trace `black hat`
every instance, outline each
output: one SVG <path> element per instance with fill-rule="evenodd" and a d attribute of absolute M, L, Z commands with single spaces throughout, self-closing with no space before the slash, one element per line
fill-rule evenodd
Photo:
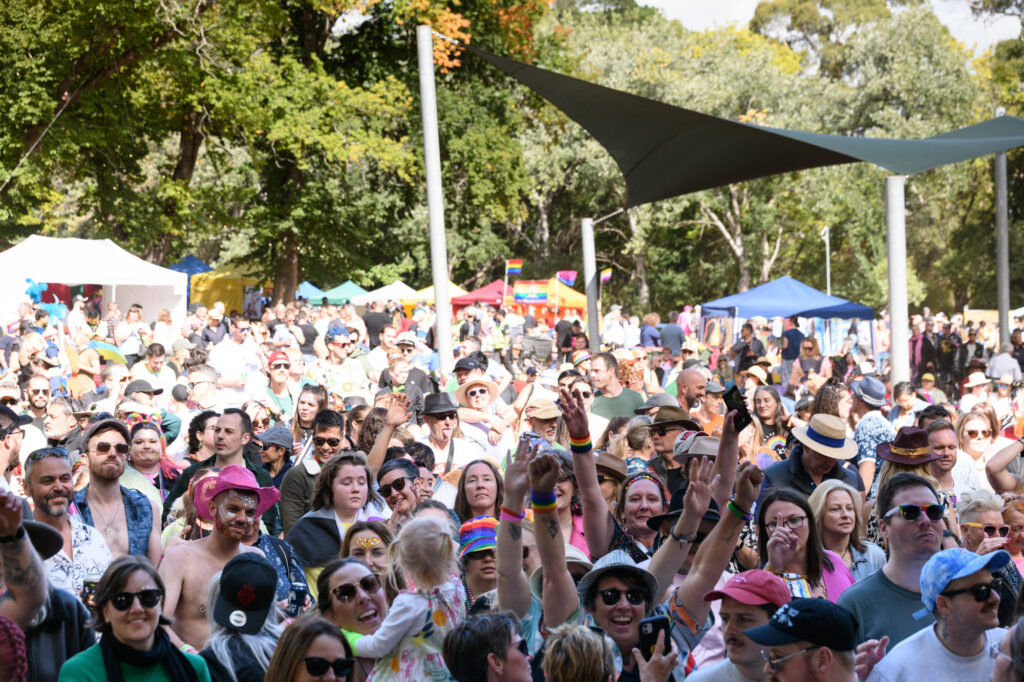
<path fill-rule="evenodd" d="M 686 488 L 685 486 L 676 490 L 672 494 L 667 512 L 650 518 L 646 522 L 649 528 L 655 531 L 659 531 L 662 523 L 666 520 L 670 520 L 675 521 L 682 515 L 684 507 L 684 499 Z M 701 519 L 717 523 L 720 519 L 719 508 L 715 500 L 712 499 L 708 508 Z"/>
<path fill-rule="evenodd" d="M 223 627 L 233 629 L 243 634 L 254 634 L 260 631 L 275 600 L 276 595 L 277 573 L 266 557 L 254 552 L 247 552 L 238 555 L 228 561 L 221 573 L 219 594 L 214 609 L 214 620 Z"/>
<path fill-rule="evenodd" d="M 465 370 L 469 371 L 476 370 L 481 368 L 477 361 L 470 357 L 462 357 L 455 364 L 453 371 Z"/>
<path fill-rule="evenodd" d="M 179 384 L 175 384 L 171 391 L 171 394 L 174 400 L 178 402 L 186 402 L 188 399 L 188 389 L 185 385 Z"/>
<path fill-rule="evenodd" d="M 756 643 L 770 647 L 805 641 L 814 645 L 827 647 L 835 651 L 854 651 L 857 645 L 856 635 L 857 621 L 849 611 L 825 599 L 811 598 L 797 598 L 779 608 L 766 625 L 744 630 L 745 634 Z"/>
<path fill-rule="evenodd" d="M 32 423 L 32 417 L 27 415 L 19 415 L 12 410 L 7 406 L 0 406 L 0 417 L 4 417 L 7 422 L 6 426 L 1 429 L 0 430 L 5 431 L 12 430 L 13 425 L 24 426 Z"/>
<path fill-rule="evenodd" d="M 22 524 L 33 547 L 41 560 L 45 561 L 60 552 L 63 547 L 63 537 L 60 532 L 44 523 L 23 519 Z"/>
<path fill-rule="evenodd" d="M 129 383 L 124 390 L 124 395 L 129 396 L 136 393 L 146 393 L 156 395 L 163 393 L 163 389 L 154 389 L 148 381 L 142 380 L 136 380 Z"/>
<path fill-rule="evenodd" d="M 441 392 L 437 393 L 432 393 L 425 396 L 423 415 L 444 414 L 458 411 L 459 405 L 453 401 L 452 397 L 447 392 Z"/>

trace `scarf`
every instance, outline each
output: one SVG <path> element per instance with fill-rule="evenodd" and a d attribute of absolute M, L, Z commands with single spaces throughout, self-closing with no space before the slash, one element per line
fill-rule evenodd
<path fill-rule="evenodd" d="M 172 645 L 168 636 L 161 626 L 156 629 L 153 647 L 147 651 L 141 651 L 123 644 L 109 631 L 103 634 L 100 640 L 100 644 L 107 676 L 108 682 L 125 682 L 120 662 L 142 668 L 149 668 L 162 665 L 173 682 L 198 682 L 198 675 L 183 653 Z"/>

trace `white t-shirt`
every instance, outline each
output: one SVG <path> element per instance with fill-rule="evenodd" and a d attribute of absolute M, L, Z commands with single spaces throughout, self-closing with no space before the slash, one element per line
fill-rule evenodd
<path fill-rule="evenodd" d="M 985 633 L 987 642 L 978 654 L 968 657 L 957 656 L 951 652 L 937 639 L 934 625 L 923 629 L 899 643 L 874 667 L 866 682 L 934 682 L 938 680 L 988 680 L 995 663 L 990 654 L 991 645 L 999 645 L 1006 631 L 1004 628 L 992 628 Z"/>
<path fill-rule="evenodd" d="M 753 680 L 743 675 L 738 669 L 730 660 L 726 659 L 713 664 L 707 667 L 703 667 L 687 676 L 687 682 L 756 682 Z"/>
<path fill-rule="evenodd" d="M 218 372 L 221 379 L 235 380 L 242 379 L 246 385 L 242 387 L 218 387 L 218 402 L 225 407 L 240 407 L 249 396 L 260 394 L 267 384 L 267 379 L 263 372 L 258 351 L 254 343 L 248 340 L 239 345 L 229 335 L 213 347 L 209 355 L 209 362 Z"/>
<path fill-rule="evenodd" d="M 452 469 L 461 468 L 473 460 L 481 458 L 484 454 L 483 449 L 476 443 L 472 441 L 453 437 L 450 441 L 454 443 Z M 449 453 L 449 448 L 438 449 L 431 442 L 428 435 L 418 441 L 431 448 L 435 456 L 435 466 L 434 473 L 443 476 Z"/>

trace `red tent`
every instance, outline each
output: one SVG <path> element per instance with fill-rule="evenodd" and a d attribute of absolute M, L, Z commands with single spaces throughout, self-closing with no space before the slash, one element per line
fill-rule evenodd
<path fill-rule="evenodd" d="M 455 306 L 465 306 L 480 303 L 496 306 L 504 305 L 505 301 L 502 295 L 503 289 L 507 298 L 511 299 L 513 292 L 512 286 L 505 287 L 502 280 L 498 279 L 489 284 L 479 289 L 471 291 L 464 295 L 452 298 L 451 303 Z"/>

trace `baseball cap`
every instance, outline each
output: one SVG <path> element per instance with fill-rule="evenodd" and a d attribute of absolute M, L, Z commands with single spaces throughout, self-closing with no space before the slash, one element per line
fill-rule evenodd
<path fill-rule="evenodd" d="M 247 552 L 236 556 L 228 561 L 221 573 L 220 589 L 214 609 L 213 620 L 223 627 L 234 629 L 243 634 L 255 634 L 260 631 L 273 604 L 276 594 L 277 573 L 266 557 L 253 552 Z"/>
<path fill-rule="evenodd" d="M 268 367 L 276 362 L 281 361 L 288 363 L 290 363 L 290 360 L 287 354 L 284 351 L 278 350 L 273 351 L 268 358 Z"/>
<path fill-rule="evenodd" d="M 196 349 L 196 344 L 193 343 L 184 338 L 179 338 L 174 341 L 171 346 L 171 350 L 175 353 L 183 349 L 190 350 Z"/>
<path fill-rule="evenodd" d="M 144 380 L 136 380 L 129 383 L 124 390 L 124 396 L 130 396 L 136 393 L 147 393 L 153 395 L 158 395 L 163 393 L 163 389 L 154 389 L 148 381 Z"/>
<path fill-rule="evenodd" d="M 772 604 L 779 607 L 790 602 L 792 597 L 784 581 L 776 575 L 761 569 L 755 569 L 740 573 L 730 578 L 722 588 L 708 592 L 703 596 L 704 601 L 709 602 L 727 597 L 731 597 L 746 605 L 759 605 Z"/>
<path fill-rule="evenodd" d="M 254 436 L 256 439 L 264 444 L 282 447 L 285 451 L 290 453 L 294 444 L 294 439 L 292 434 L 288 429 L 283 426 L 278 425 L 266 430 L 262 433 Z"/>
<path fill-rule="evenodd" d="M 7 406 L 0 406 L 0 416 L 2 416 L 8 425 L 4 430 L 12 430 L 17 427 L 24 426 L 32 423 L 32 418 L 27 415 L 19 415 L 12 410 Z"/>
<path fill-rule="evenodd" d="M 713 380 L 708 380 L 705 389 L 705 393 L 710 394 L 720 394 L 725 392 L 725 387 L 721 384 Z"/>
<path fill-rule="evenodd" d="M 835 651 L 854 651 L 857 644 L 856 637 L 857 621 L 849 611 L 825 599 L 813 598 L 796 598 L 781 606 L 766 625 L 744 630 L 744 634 L 756 643 L 770 647 L 805 641 L 817 646 L 827 647 Z"/>
<path fill-rule="evenodd" d="M 452 371 L 458 371 L 462 370 L 469 371 L 480 369 L 479 364 L 472 357 L 463 357 L 456 362 Z"/>
<path fill-rule="evenodd" d="M 923 567 L 920 576 L 921 599 L 925 607 L 914 614 L 915 619 L 919 619 L 934 611 L 936 597 L 944 591 L 950 582 L 970 575 L 983 569 L 987 569 L 994 572 L 1007 565 L 1011 560 L 1009 553 L 1004 550 L 999 550 L 983 555 L 979 555 L 962 548 L 953 548 L 940 551 L 929 558 Z"/>

